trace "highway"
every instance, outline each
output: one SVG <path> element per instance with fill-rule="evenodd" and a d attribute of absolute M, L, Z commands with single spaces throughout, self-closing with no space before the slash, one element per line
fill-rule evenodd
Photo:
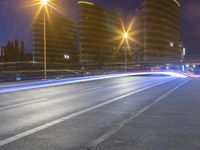
<path fill-rule="evenodd" d="M 200 124 L 199 113 L 200 115 L 199 87 L 200 79 L 195 79 L 171 77 L 138 77 L 128 76 L 124 77 L 112 78 L 52 86 L 48 87 L 29 89 L 22 89 L 18 91 L 9 91 L 0 93 L 0 150 L 93 150 L 127 150 L 131 149 L 144 150 L 180 150 L 186 150 L 190 149 L 195 150 L 200 150 Z"/>

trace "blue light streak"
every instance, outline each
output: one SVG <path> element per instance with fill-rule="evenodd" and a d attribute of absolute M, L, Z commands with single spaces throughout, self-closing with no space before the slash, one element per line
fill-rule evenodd
<path fill-rule="evenodd" d="M 84 77 L 70 78 L 66 79 L 54 80 L 41 81 L 37 82 L 28 83 L 14 84 L 6 86 L 0 87 L 0 93 L 13 92 L 17 91 L 33 89 L 49 87 L 65 85 L 69 84 L 85 82 L 99 80 L 114 78 L 124 77 L 131 76 L 151 75 L 163 75 L 175 77 L 182 78 L 187 78 L 187 76 L 186 75 L 174 72 L 136 72 L 132 73 L 114 74 L 104 75 L 90 76 Z"/>

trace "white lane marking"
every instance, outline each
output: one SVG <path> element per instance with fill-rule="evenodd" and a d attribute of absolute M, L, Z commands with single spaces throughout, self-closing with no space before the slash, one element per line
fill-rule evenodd
<path fill-rule="evenodd" d="M 0 110 L 10 109 L 11 108 L 18 107 L 26 105 L 35 103 L 40 102 L 42 102 L 48 100 L 47 98 L 40 98 L 42 99 L 31 101 L 30 101 L 22 103 L 12 105 L 1 107 L 0 106 Z"/>
<path fill-rule="evenodd" d="M 25 105 L 31 104 L 39 102 L 42 102 L 48 100 L 48 98 L 43 98 L 37 97 L 35 98 L 40 100 L 38 100 L 30 101 L 22 103 L 15 104 L 6 106 L 0 106 L 0 111 L 3 110 L 11 108 L 18 107 Z M 121 86 L 119 83 L 117 86 L 113 86 L 105 88 L 107 86 L 103 85 L 98 87 L 95 87 L 87 89 L 82 89 L 81 91 L 85 93 L 88 93 L 99 89 L 99 90 L 103 88 L 103 90 L 112 89 L 121 87 Z M 62 90 L 64 91 L 59 91 L 48 93 L 51 95 L 66 93 L 66 91 Z M 25 98 L 19 98 L 21 99 L 16 99 L 13 101 L 31 100 L 26 98 Z M 141 82 L 142 81 L 134 81 L 134 82 L 127 84 L 127 86 L 131 85 L 135 85 L 133 84 Z M 126 84 L 122 84 L 123 86 Z"/>
<path fill-rule="evenodd" d="M 69 84 L 80 83 L 84 82 L 100 80 L 107 79 L 117 78 L 131 76 L 135 74 L 136 73 L 122 73 L 124 74 L 119 74 L 101 75 L 93 76 L 81 77 L 73 78 L 58 80 L 47 81 L 32 83 L 27 83 L 19 85 L 13 85 L 3 88 L 0 87 L 0 93 L 14 92 L 17 91 L 33 89 L 49 87 L 56 86 L 66 85 Z M 39 84 L 41 85 L 38 85 Z"/>
<path fill-rule="evenodd" d="M 155 100 L 154 102 L 147 106 L 146 106 L 138 112 L 132 116 L 125 120 L 121 122 L 115 126 L 110 130 L 104 134 L 96 140 L 92 142 L 90 146 L 87 148 L 92 150 L 94 149 L 100 144 L 104 141 L 108 139 L 110 137 L 115 134 L 122 128 L 125 126 L 131 121 L 139 116 L 150 108 L 156 104 L 160 101 L 168 96 L 176 90 L 188 82 L 190 80 L 186 80 L 188 81 L 185 81 L 169 91 Z"/>
<path fill-rule="evenodd" d="M 42 125 L 29 130 L 18 134 L 8 138 L 0 141 L 0 147 L 7 144 L 15 141 L 32 134 L 42 130 L 50 127 L 60 123 L 68 120 L 81 115 L 96 109 L 102 107 L 111 103 L 115 102 L 132 95 L 140 92 L 153 87 L 169 82 L 176 79 L 170 79 L 172 80 L 162 81 L 164 82 L 159 82 L 155 84 L 153 84 L 147 87 L 134 91 L 123 95 L 112 99 L 102 103 L 96 105 L 74 113 L 66 116 L 62 118 L 56 120 Z"/>
<path fill-rule="evenodd" d="M 40 99 L 38 100 L 30 101 L 22 103 L 15 104 L 6 106 L 2 106 L 0 107 L 0 111 L 3 110 L 11 108 L 18 107 L 26 105 L 35 103 L 40 102 L 42 102 L 48 100 L 48 98 L 38 98 L 40 97 L 36 98 L 36 99 Z M 100 89 L 99 90 L 103 88 L 103 90 L 108 90 L 104 88 L 106 87 L 102 85 L 102 86 L 90 88 L 88 89 L 83 89 L 80 91 L 87 93 L 91 92 L 95 90 L 96 90 Z M 55 91 L 57 92 L 52 92 L 48 94 L 52 95 L 66 93 L 66 91 Z M 26 98 L 22 98 L 20 99 L 16 99 L 13 101 L 26 100 L 31 100 Z M 131 84 L 134 84 L 136 82 L 142 82 L 140 81 L 136 81 Z M 109 89 L 113 88 L 116 88 L 116 86 L 113 86 Z M 117 88 L 119 88 L 118 86 Z"/>

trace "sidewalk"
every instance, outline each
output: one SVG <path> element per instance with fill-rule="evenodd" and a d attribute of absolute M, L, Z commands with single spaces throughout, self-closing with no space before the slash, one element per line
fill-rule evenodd
<path fill-rule="evenodd" d="M 130 122 L 125 127 L 121 128 L 118 132 L 107 139 L 98 145 L 94 150 L 199 150 L 200 148 L 200 103 L 199 98 L 200 96 L 199 91 L 200 79 L 192 79 L 186 84 L 178 89 L 170 95 L 162 100 L 158 103 Z"/>

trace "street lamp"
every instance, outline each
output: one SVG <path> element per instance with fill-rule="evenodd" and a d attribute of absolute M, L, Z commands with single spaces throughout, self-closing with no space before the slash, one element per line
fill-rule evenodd
<path fill-rule="evenodd" d="M 48 1 L 49 0 L 41 0 L 41 4 L 44 6 L 47 5 Z"/>
<path fill-rule="evenodd" d="M 125 45 L 124 43 L 126 43 L 126 46 L 124 49 L 125 49 L 125 73 L 127 70 L 127 51 L 129 48 L 130 47 L 129 42 L 135 42 L 139 44 L 139 40 L 138 42 L 134 37 L 134 35 L 138 33 L 139 32 L 133 31 L 134 19 L 128 24 L 127 29 L 124 25 L 123 21 L 121 19 L 121 28 L 119 29 L 115 28 L 117 29 L 114 30 L 116 34 L 116 36 L 111 39 L 114 40 L 120 40 L 118 47 L 118 51 L 123 45 Z"/>
<path fill-rule="evenodd" d="M 129 33 L 125 32 L 123 33 L 123 37 L 125 40 L 128 39 L 128 34 Z"/>
<path fill-rule="evenodd" d="M 128 43 L 125 47 L 125 66 L 124 67 L 126 73 L 127 71 L 127 53 Z M 124 32 L 123 34 L 123 38 L 126 42 L 127 41 L 129 36 L 128 32 Z"/>
<path fill-rule="evenodd" d="M 46 55 L 47 51 L 47 46 L 46 42 L 47 44 L 46 37 L 46 12 L 45 7 L 47 6 L 48 2 L 48 0 L 41 0 L 41 4 L 43 7 L 43 17 L 44 21 L 43 19 L 44 23 L 44 77 L 46 80 L 47 76 L 47 53 Z"/>

